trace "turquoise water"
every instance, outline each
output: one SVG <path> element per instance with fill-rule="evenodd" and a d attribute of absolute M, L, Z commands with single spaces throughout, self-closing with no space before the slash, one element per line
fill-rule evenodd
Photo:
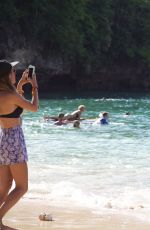
<path fill-rule="evenodd" d="M 51 204 L 69 206 L 81 208 L 89 208 L 95 212 L 105 212 L 109 211 L 130 212 L 138 214 L 140 217 L 145 218 L 150 210 L 150 147 L 149 143 L 150 137 L 150 98 L 148 95 L 144 97 L 116 98 L 118 97 L 106 98 L 76 99 L 40 99 L 40 110 L 36 113 L 25 113 L 23 125 L 28 150 L 29 160 L 29 191 L 26 197 L 30 198 L 43 199 Z M 43 115 L 55 115 L 61 112 L 67 113 L 76 109 L 80 104 L 84 104 L 87 109 L 82 117 L 91 118 L 81 122 L 81 129 L 74 129 L 71 123 L 65 126 L 57 127 L 51 122 L 44 122 Z M 110 124 L 107 126 L 93 125 L 94 118 L 98 117 L 99 111 L 108 111 L 110 114 L 109 118 Z M 132 112 L 130 116 L 123 116 L 126 111 Z"/>

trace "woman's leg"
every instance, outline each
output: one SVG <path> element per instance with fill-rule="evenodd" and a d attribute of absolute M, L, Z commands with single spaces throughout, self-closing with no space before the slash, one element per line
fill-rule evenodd
<path fill-rule="evenodd" d="M 10 188 L 11 188 L 13 179 L 11 173 L 9 166 L 5 165 L 0 165 L 0 208 L 1 206 L 5 200 L 8 195 Z"/>
<path fill-rule="evenodd" d="M 11 175 L 15 182 L 15 187 L 8 195 L 5 199 L 5 201 L 2 205 L 0 209 L 0 220 L 2 220 L 2 219 L 7 212 L 11 209 L 23 195 L 27 192 L 28 188 L 28 174 L 27 163 L 19 163 L 21 164 L 17 164 L 9 165 L 9 167 Z"/>

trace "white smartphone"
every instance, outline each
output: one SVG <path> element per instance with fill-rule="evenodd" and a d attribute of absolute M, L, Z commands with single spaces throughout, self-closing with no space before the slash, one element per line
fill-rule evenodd
<path fill-rule="evenodd" d="M 35 66 L 31 65 L 29 65 L 28 70 L 29 68 L 28 78 L 32 78 L 32 75 L 35 74 Z"/>

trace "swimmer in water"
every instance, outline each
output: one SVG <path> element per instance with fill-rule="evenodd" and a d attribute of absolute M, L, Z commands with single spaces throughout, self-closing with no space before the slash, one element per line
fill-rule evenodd
<path fill-rule="evenodd" d="M 93 123 L 95 124 L 108 125 L 109 123 L 108 124 L 108 119 L 109 113 L 107 112 L 103 112 L 99 114 L 99 118 Z"/>
<path fill-rule="evenodd" d="M 71 117 L 70 120 L 82 120 L 81 117 L 81 115 L 85 110 L 86 109 L 84 105 L 81 105 L 77 108 L 79 109 L 71 113 Z"/>
<path fill-rule="evenodd" d="M 126 112 L 123 116 L 127 118 L 128 117 L 132 114 L 130 112 Z"/>
<path fill-rule="evenodd" d="M 64 120 L 64 115 L 65 114 L 61 113 L 59 114 L 58 115 L 58 121 L 54 122 L 54 125 L 59 125 L 57 126 L 66 125 L 66 122 Z"/>
<path fill-rule="evenodd" d="M 80 124 L 79 120 L 75 120 L 73 124 L 73 127 L 76 128 L 80 128 Z"/>
<path fill-rule="evenodd" d="M 83 120 L 85 119 L 81 119 L 81 114 L 85 111 L 85 107 L 84 105 L 80 105 L 78 108 L 78 110 L 74 111 L 75 112 L 65 114 L 63 119 L 66 120 L 70 121 L 79 120 Z M 46 115 L 44 116 L 44 120 L 47 120 L 45 121 L 51 120 L 58 121 L 58 116 L 51 116 Z"/>
<path fill-rule="evenodd" d="M 58 121 L 58 116 L 50 116 L 46 115 L 43 117 L 45 121 L 51 120 L 56 121 Z"/>

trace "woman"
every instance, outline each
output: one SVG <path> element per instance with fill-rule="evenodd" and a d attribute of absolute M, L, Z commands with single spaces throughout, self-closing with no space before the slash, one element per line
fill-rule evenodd
<path fill-rule="evenodd" d="M 32 79 L 28 79 L 28 70 L 25 70 L 17 86 L 17 90 L 14 86 L 16 80 L 16 76 L 14 67 L 18 62 L 9 63 L 8 61 L 4 60 L 0 60 L 0 230 L 11 229 L 7 226 L 3 225 L 2 220 L 5 215 L 18 201 L 27 191 L 28 187 L 28 178 L 27 159 L 27 155 L 23 132 L 21 126 L 21 121 L 20 116 L 24 109 L 35 112 L 38 110 L 38 87 L 36 79 L 36 75 L 33 75 Z M 22 86 L 28 83 L 32 84 L 32 100 L 31 102 L 25 99 L 22 95 Z M 9 192 L 12 186 L 13 180 L 15 183 L 15 188 Z"/>

